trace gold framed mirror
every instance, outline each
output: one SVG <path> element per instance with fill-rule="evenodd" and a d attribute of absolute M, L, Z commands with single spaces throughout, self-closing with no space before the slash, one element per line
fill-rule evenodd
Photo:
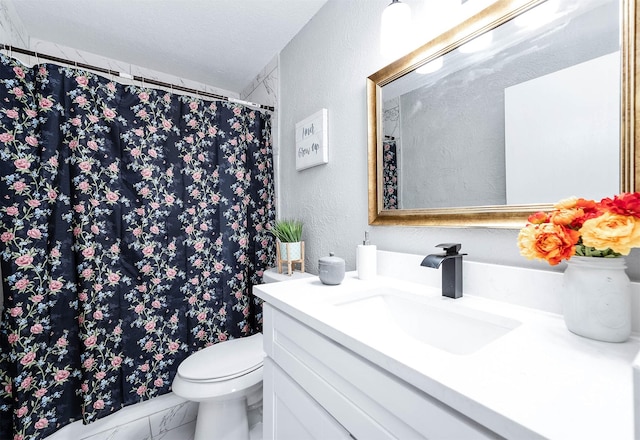
<path fill-rule="evenodd" d="M 635 190 L 638 174 L 636 145 L 637 87 L 635 50 L 637 35 L 638 15 L 634 0 L 499 0 L 481 12 L 367 78 L 368 126 L 369 225 L 521 228 L 532 211 L 549 210 L 556 201 L 572 195 L 594 199 Z M 478 89 L 496 88 L 491 106 L 480 100 L 475 113 L 502 114 L 502 119 L 477 121 L 458 108 L 449 109 L 449 103 L 459 101 L 466 107 L 479 98 L 475 95 L 460 95 L 461 90 L 468 94 L 474 87 Z M 599 182 L 594 194 L 551 194 L 540 188 L 542 180 L 550 180 L 549 191 L 574 185 L 581 189 L 592 181 Z M 521 26 L 530 17 L 545 16 L 543 7 L 554 7 L 553 20 L 543 25 Z M 615 19 L 616 30 L 607 29 L 607 39 L 598 34 L 606 25 L 582 21 L 606 15 Z M 475 53 L 468 49 L 491 33 L 498 36 L 489 48 Z M 559 80 L 561 94 L 536 105 L 541 88 L 552 90 Z M 385 189 L 389 169 L 395 169 L 398 188 Z M 399 135 L 385 132 L 385 122 L 398 119 Z M 399 150 L 394 153 L 398 160 L 389 167 L 386 153 L 391 143 Z M 503 69 L 511 64 L 521 71 L 513 77 L 493 67 L 492 63 Z M 583 82 L 589 93 L 580 93 L 565 84 Z M 578 141 L 565 153 L 558 148 L 570 138 Z M 586 170 L 594 166 L 597 174 L 585 172 L 569 176 L 568 170 Z M 610 79 L 613 67 L 614 82 L 590 74 L 602 70 Z M 587 103 L 566 96 L 598 96 Z M 534 141 L 528 129 L 546 134 L 541 140 Z M 575 41 L 594 49 L 596 53 L 590 56 Z M 525 110 L 540 106 L 545 109 L 532 116 Z M 565 182 L 553 181 L 560 174 L 567 174 Z M 435 75 L 433 65 L 443 65 L 450 69 L 440 69 Z M 589 34 L 577 34 L 573 29 L 589 29 Z M 607 84 L 603 90 L 591 92 L 600 83 Z M 419 174 L 426 174 L 432 180 L 420 181 Z M 612 115 L 620 122 L 602 122 Z M 545 43 L 553 35 L 560 43 Z M 473 127 L 468 134 L 460 135 L 468 125 Z M 486 78 L 486 83 L 472 84 L 479 78 Z M 578 125 L 580 129 L 569 132 L 567 127 Z M 517 26 L 526 30 L 515 31 L 506 26 Z M 420 69 L 430 74 L 421 76 L 415 73 Z M 597 134 L 586 130 L 598 125 Z M 552 124 L 559 119 L 563 121 L 560 128 Z M 444 127 L 448 129 L 449 137 L 441 135 Z M 594 150 L 586 150 L 588 142 L 594 144 Z M 430 108 L 429 117 L 419 112 Z M 492 133 L 484 129 L 489 126 L 496 128 Z M 464 169 L 461 162 L 468 162 L 470 168 Z M 578 75 L 580 81 L 573 80 L 569 75 Z M 557 161 L 557 171 L 549 165 Z M 559 46 L 558 52 L 545 52 Z M 486 160 L 489 169 L 480 168 Z M 581 183 L 580 174 L 588 176 Z M 387 197 L 395 191 L 396 199 Z M 452 139 L 452 133 L 461 139 Z"/>

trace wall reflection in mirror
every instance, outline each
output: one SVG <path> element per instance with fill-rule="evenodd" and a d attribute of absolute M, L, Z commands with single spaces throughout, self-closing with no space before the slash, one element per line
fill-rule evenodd
<path fill-rule="evenodd" d="M 549 0 L 390 83 L 381 87 L 383 210 L 550 203 L 573 195 L 597 199 L 617 193 L 620 188 L 620 5 L 618 0 Z"/>

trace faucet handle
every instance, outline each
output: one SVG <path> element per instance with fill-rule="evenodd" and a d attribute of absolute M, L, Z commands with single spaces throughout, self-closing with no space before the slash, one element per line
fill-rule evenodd
<path fill-rule="evenodd" d="M 444 249 L 447 256 L 452 255 L 457 255 L 461 248 L 461 244 L 459 243 L 443 243 L 436 245 L 436 246 Z"/>

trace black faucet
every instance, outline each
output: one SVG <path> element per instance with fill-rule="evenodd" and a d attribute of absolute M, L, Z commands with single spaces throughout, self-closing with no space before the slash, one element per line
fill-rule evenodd
<path fill-rule="evenodd" d="M 420 265 L 433 268 L 439 268 L 442 264 L 442 295 L 447 297 L 456 299 L 463 296 L 462 257 L 468 254 L 459 253 L 462 244 L 456 243 L 443 243 L 436 246 L 445 249 L 445 254 L 432 254 L 425 257 Z"/>

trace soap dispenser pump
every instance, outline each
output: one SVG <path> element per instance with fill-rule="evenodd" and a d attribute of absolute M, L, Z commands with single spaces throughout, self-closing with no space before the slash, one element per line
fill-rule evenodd
<path fill-rule="evenodd" d="M 377 272 L 377 264 L 376 253 L 377 249 L 375 245 L 370 244 L 368 231 L 365 231 L 365 237 L 362 245 L 357 245 L 356 266 L 359 279 L 366 280 L 375 277 Z"/>

